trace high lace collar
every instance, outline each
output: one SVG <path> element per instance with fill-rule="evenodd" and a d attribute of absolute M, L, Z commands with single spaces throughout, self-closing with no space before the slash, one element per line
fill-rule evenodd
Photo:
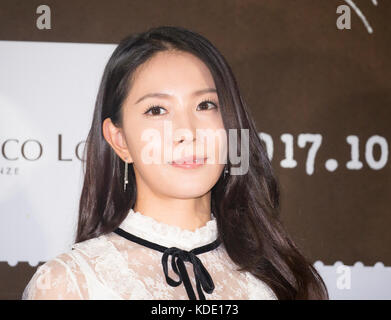
<path fill-rule="evenodd" d="M 167 247 L 176 247 L 188 251 L 194 248 L 205 245 L 212 242 L 217 239 L 217 225 L 215 217 L 212 212 L 211 219 L 205 225 L 193 231 L 181 228 L 177 226 L 171 225 L 158 221 L 151 217 L 144 215 L 137 211 L 130 209 L 129 213 L 119 227 L 126 231 L 144 239 Z"/>

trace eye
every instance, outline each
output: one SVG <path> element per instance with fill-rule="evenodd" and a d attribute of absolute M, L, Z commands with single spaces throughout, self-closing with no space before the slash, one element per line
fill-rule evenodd
<path fill-rule="evenodd" d="M 145 115 L 152 116 L 158 116 L 163 115 L 160 112 L 160 110 L 165 110 L 164 108 L 159 106 L 154 105 L 149 107 L 148 107 L 146 111 L 144 113 Z"/>
<path fill-rule="evenodd" d="M 207 99 L 208 100 L 204 100 L 197 106 L 197 110 L 200 110 L 199 108 L 201 105 L 202 109 L 201 110 L 204 110 L 217 109 L 217 103 Z M 213 106 L 211 107 L 213 108 L 208 107 L 208 104 Z"/>

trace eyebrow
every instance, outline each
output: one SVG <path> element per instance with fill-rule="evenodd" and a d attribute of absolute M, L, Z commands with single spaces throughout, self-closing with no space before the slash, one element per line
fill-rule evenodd
<path fill-rule="evenodd" d="M 150 93 L 143 96 L 136 101 L 135 104 L 137 104 L 143 100 L 149 98 L 155 97 L 164 98 L 170 98 L 171 96 L 170 94 L 162 93 Z M 208 88 L 204 89 L 198 90 L 192 93 L 191 96 L 198 96 L 203 94 L 212 92 L 217 93 L 217 90 L 214 88 Z"/>

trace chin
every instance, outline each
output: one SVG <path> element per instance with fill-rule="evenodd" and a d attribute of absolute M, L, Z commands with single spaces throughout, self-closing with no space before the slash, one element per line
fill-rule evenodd
<path fill-rule="evenodd" d="M 178 199 L 192 199 L 201 197 L 206 194 L 210 190 L 170 190 L 170 194 L 167 194 L 167 196 Z"/>
<path fill-rule="evenodd" d="M 214 184 L 213 182 L 209 182 L 201 181 L 203 182 L 193 180 L 187 181 L 183 181 L 184 179 L 179 181 L 176 185 L 172 184 L 168 185 L 165 189 L 165 194 L 169 189 L 169 196 L 171 197 L 183 199 L 194 198 L 200 197 L 204 195 L 210 191 Z"/>

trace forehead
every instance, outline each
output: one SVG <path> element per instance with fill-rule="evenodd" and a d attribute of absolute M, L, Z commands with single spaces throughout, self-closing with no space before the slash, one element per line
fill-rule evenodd
<path fill-rule="evenodd" d="M 138 68 L 135 72 L 133 78 L 132 86 L 128 97 L 134 102 L 139 96 L 153 92 L 162 92 L 184 97 L 197 90 L 208 88 L 214 88 L 215 86 L 213 78 L 207 66 L 198 57 L 186 52 L 172 52 L 164 51 L 157 54 Z"/>

